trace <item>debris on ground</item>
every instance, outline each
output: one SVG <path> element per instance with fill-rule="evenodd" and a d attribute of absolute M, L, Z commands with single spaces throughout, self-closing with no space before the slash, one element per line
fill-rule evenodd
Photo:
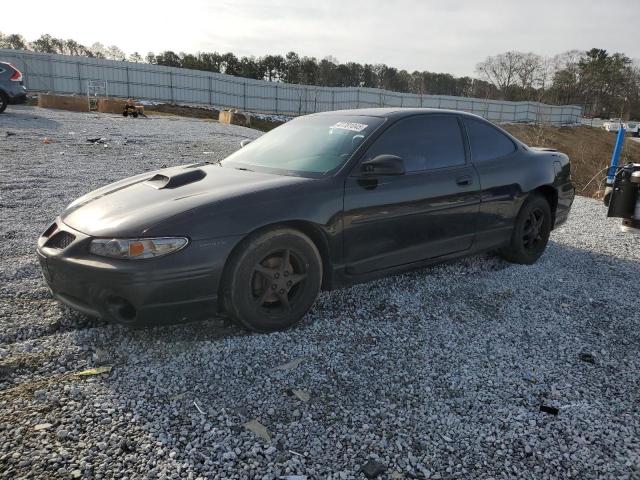
<path fill-rule="evenodd" d="M 51 428 L 53 425 L 50 423 L 42 423 L 34 426 L 34 430 L 39 431 L 39 430 L 43 430 Z"/>
<path fill-rule="evenodd" d="M 75 373 L 76 376 L 91 376 L 98 375 L 111 372 L 111 371 L 113 367 L 112 365 L 105 365 L 99 367 L 87 369 L 79 372 Z"/>
<path fill-rule="evenodd" d="M 551 406 L 544 404 L 540 405 L 540 412 L 547 413 L 553 415 L 558 415 L 559 411 L 560 410 L 556 407 Z"/>
<path fill-rule="evenodd" d="M 291 389 L 289 392 L 300 400 L 304 402 L 308 402 L 311 398 L 309 393 L 303 390 L 295 389 Z"/>
<path fill-rule="evenodd" d="M 362 471 L 366 478 L 371 479 L 377 478 L 380 475 L 385 472 L 386 468 L 384 465 L 374 460 L 368 460 L 362 467 Z"/>
<path fill-rule="evenodd" d="M 288 370 L 292 370 L 299 366 L 304 360 L 304 359 L 305 358 L 301 357 L 292 360 L 284 364 L 275 367 L 271 370 L 278 371 L 276 370 L 281 370 L 285 371 Z"/>
<path fill-rule="evenodd" d="M 260 438 L 267 442 L 271 442 L 271 437 L 266 427 L 256 419 L 253 419 L 243 424 L 243 427 L 252 432 Z"/>
<path fill-rule="evenodd" d="M 594 355 L 592 353 L 588 352 L 583 352 L 579 354 L 579 359 L 584 362 L 594 364 L 596 363 L 596 359 Z"/>

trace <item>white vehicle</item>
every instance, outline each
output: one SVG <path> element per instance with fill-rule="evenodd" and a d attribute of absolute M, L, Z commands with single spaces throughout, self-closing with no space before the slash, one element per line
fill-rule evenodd
<path fill-rule="evenodd" d="M 618 132 L 620 127 L 622 123 L 620 119 L 611 119 L 606 121 L 602 124 L 602 128 L 607 131 L 610 132 Z"/>
<path fill-rule="evenodd" d="M 609 132 L 618 132 L 621 124 L 623 126 L 626 134 L 636 137 L 640 136 L 640 122 L 633 121 L 625 122 L 624 123 L 619 119 L 611 119 L 606 121 L 602 124 L 602 128 Z"/>
<path fill-rule="evenodd" d="M 636 137 L 640 136 L 640 122 L 634 121 L 629 121 L 624 124 L 624 126 L 626 133 L 635 137 Z"/>

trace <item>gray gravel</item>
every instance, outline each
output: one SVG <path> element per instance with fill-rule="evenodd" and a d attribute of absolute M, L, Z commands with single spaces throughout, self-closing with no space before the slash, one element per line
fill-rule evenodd
<path fill-rule="evenodd" d="M 578 197 L 570 221 L 553 234 L 550 246 L 538 264 L 530 267 L 509 265 L 493 255 L 479 256 L 322 295 L 299 327 L 287 332 L 253 336 L 219 321 L 132 330 L 91 321 L 56 306 L 41 279 L 34 253 L 35 239 L 61 209 L 78 195 L 108 182 L 148 169 L 223 156 L 236 149 L 241 138 L 256 137 L 259 132 L 200 120 L 155 116 L 147 120 L 10 107 L 0 118 L 0 254 L 0 478 L 136 478 L 365 479 L 362 468 L 380 478 L 466 478 L 473 479 L 640 478 L 640 318 L 637 302 L 640 279 L 640 239 L 620 233 L 599 202 Z M 111 372 L 80 378 L 73 373 L 98 366 L 112 366 Z M 105 137 L 107 147 L 86 143 L 90 137 Z M 559 409 L 557 416 L 539 411 L 541 404 Z"/>

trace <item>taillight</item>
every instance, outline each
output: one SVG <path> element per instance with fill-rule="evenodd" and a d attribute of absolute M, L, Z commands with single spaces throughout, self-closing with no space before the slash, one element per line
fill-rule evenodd
<path fill-rule="evenodd" d="M 11 81 L 21 82 L 23 80 L 23 76 L 21 72 L 13 65 L 9 64 L 14 70 L 14 72 L 10 78 Z"/>

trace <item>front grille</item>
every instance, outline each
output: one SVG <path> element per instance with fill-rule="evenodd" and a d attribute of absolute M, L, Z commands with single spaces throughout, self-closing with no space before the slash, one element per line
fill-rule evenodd
<path fill-rule="evenodd" d="M 45 247 L 53 248 L 58 249 L 63 249 L 67 247 L 75 240 L 75 236 L 69 232 L 63 231 L 59 231 L 54 235 L 46 242 Z"/>

